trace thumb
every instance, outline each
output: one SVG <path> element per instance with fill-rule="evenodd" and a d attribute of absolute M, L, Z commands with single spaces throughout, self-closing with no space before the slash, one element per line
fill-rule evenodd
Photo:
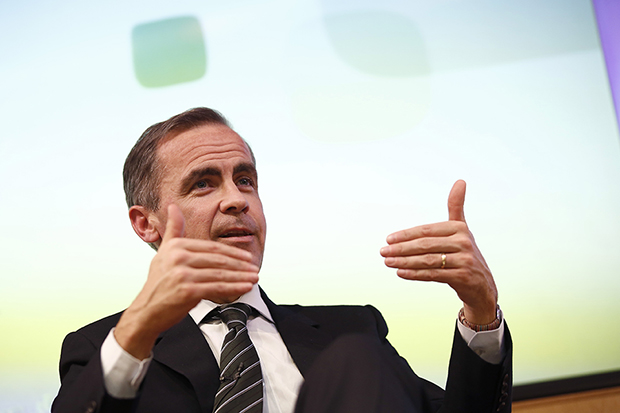
<path fill-rule="evenodd" d="M 458 180 L 453 186 L 450 192 L 448 199 L 448 204 L 449 220 L 456 221 L 460 221 L 465 222 L 464 210 L 464 206 L 466 187 L 466 183 L 462 180 Z"/>
<path fill-rule="evenodd" d="M 164 235 L 162 239 L 162 244 L 171 239 L 179 237 L 184 237 L 185 233 L 184 228 L 185 224 L 185 220 L 181 210 L 178 206 L 174 204 L 170 204 L 168 207 L 168 216 Z"/>

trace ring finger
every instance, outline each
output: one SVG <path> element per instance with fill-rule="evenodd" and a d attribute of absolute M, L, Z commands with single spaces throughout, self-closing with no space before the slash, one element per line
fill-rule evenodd
<path fill-rule="evenodd" d="M 458 267 L 462 253 L 428 253 L 426 254 L 422 254 L 403 257 L 389 257 L 385 258 L 385 265 L 392 268 L 421 269 L 446 269 Z"/>

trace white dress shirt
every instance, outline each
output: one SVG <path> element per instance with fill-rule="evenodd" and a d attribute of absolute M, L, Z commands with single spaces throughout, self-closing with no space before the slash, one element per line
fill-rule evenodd
<path fill-rule="evenodd" d="M 303 382 L 303 378 L 296 366 L 276 328 L 270 313 L 260 294 L 259 288 L 256 284 L 251 291 L 239 298 L 236 302 L 246 303 L 257 309 L 261 316 L 250 318 L 247 324 L 248 332 L 259 356 L 264 383 L 263 392 L 263 413 L 293 413 L 299 389 Z M 112 329 L 103 343 L 101 350 L 101 358 L 106 390 L 112 396 L 118 398 L 131 398 L 135 397 L 153 356 L 141 361 L 128 354 L 115 340 Z M 505 352 L 503 344 L 504 328 L 503 314 L 502 321 L 498 329 L 484 332 L 475 332 L 457 321 L 459 332 L 470 348 L 484 360 L 497 365 L 503 359 Z M 199 326 L 215 358 L 219 362 L 221 347 L 227 331 L 225 324 L 218 320 L 201 323 L 202 319 L 219 304 L 203 300 L 188 313 Z"/>
<path fill-rule="evenodd" d="M 260 360 L 263 379 L 263 413 L 289 413 L 293 412 L 299 389 L 304 380 L 296 366 L 275 326 L 274 322 L 270 313 L 260 294 L 258 286 L 254 285 L 253 289 L 236 301 L 245 303 L 255 308 L 262 315 L 258 317 L 251 317 L 247 323 L 247 327 L 250 338 L 256 349 Z M 219 304 L 204 300 L 188 313 L 199 326 L 209 345 L 215 358 L 219 363 L 222 345 L 227 331 L 226 325 L 219 320 L 200 324 L 201 320 Z"/>

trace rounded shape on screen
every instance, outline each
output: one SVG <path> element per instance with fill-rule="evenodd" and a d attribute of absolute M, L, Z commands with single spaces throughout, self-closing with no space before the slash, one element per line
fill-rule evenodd
<path fill-rule="evenodd" d="M 344 62 L 362 72 L 376 76 L 401 77 L 425 75 L 429 73 L 429 67 L 424 40 L 415 23 L 404 16 L 395 13 L 383 11 L 357 11 L 339 15 L 325 16 L 325 26 L 332 45 L 335 51 Z"/>
<path fill-rule="evenodd" d="M 132 43 L 134 70 L 138 82 L 145 87 L 154 88 L 192 81 L 203 77 L 206 71 L 206 48 L 200 24 L 197 18 L 190 16 L 165 19 L 136 25 L 132 32 Z"/>

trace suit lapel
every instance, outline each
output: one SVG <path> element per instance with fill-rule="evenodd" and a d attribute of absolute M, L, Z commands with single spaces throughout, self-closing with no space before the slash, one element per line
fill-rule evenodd
<path fill-rule="evenodd" d="M 334 338 L 320 331 L 319 324 L 303 315 L 293 311 L 286 307 L 276 305 L 271 301 L 261 289 L 261 294 L 275 322 L 277 329 L 294 361 L 303 376 L 305 376 L 314 361 L 321 351 L 329 345 Z"/>
<path fill-rule="evenodd" d="M 153 350 L 154 360 L 166 366 L 187 378 L 193 387 L 203 411 L 211 411 L 214 398 L 219 386 L 219 368 L 211 350 L 202 333 L 189 314 L 179 323 L 160 335 Z M 322 332 L 318 323 L 305 316 L 286 307 L 274 304 L 261 289 L 261 294 L 273 318 L 277 328 L 289 352 L 302 375 L 305 376 L 318 354 L 331 343 L 333 337 Z"/>
<path fill-rule="evenodd" d="M 189 315 L 179 323 L 160 335 L 153 350 L 154 359 L 186 377 L 191 382 L 203 411 L 211 411 L 215 394 L 219 386 L 219 367 L 201 331 Z"/>

